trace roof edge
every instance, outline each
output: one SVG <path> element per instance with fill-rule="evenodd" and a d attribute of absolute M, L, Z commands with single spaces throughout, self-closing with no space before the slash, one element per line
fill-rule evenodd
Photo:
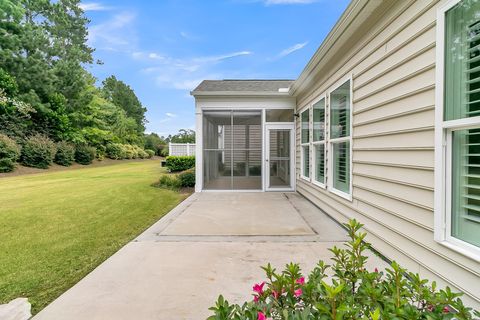
<path fill-rule="evenodd" d="M 209 96 L 243 96 L 260 97 L 264 96 L 268 97 L 269 96 L 290 97 L 292 95 L 288 92 L 284 92 L 268 91 L 263 92 L 253 91 L 195 91 L 195 90 L 190 92 L 190 96 L 191 95 L 195 97 L 202 96 L 202 97 Z"/>

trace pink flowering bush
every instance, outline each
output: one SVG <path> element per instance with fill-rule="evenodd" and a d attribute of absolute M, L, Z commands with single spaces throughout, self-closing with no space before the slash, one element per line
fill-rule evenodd
<path fill-rule="evenodd" d="M 432 320 L 463 319 L 478 319 L 480 313 L 465 306 L 460 298 L 461 294 L 452 292 L 448 287 L 440 290 L 436 288 L 436 283 L 420 278 L 418 274 L 411 273 L 394 262 L 384 271 L 366 269 L 367 258 L 364 254 L 370 245 L 364 241 L 366 234 L 359 231 L 363 225 L 352 219 L 346 226 L 350 239 L 344 248 L 333 247 L 329 250 L 333 253 L 331 266 L 321 260 L 306 278 L 302 273 L 298 264 L 292 263 L 288 264 L 283 271 L 279 272 L 269 264 L 262 268 L 266 274 L 266 281 L 253 285 L 253 300 L 240 305 L 230 304 L 220 295 L 215 306 L 210 308 L 213 313 L 208 320 L 260 320 L 277 319 L 292 320 L 329 319 L 333 320 L 348 319 L 369 319 L 373 320 L 386 319 Z"/>

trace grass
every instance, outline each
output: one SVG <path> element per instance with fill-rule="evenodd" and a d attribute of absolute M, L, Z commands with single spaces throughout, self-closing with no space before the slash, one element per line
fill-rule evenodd
<path fill-rule="evenodd" d="M 143 161 L 117 164 L 103 167 L 87 168 L 58 172 L 47 172 L 39 174 L 0 178 L 0 305 L 18 297 L 29 297 L 34 315 L 61 294 L 76 283 L 120 248 L 156 221 L 183 200 L 186 196 L 170 190 L 155 188 L 150 185 L 164 172 L 158 161 Z"/>

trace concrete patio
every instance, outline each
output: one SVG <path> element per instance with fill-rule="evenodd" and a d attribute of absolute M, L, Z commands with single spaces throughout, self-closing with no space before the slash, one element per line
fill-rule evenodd
<path fill-rule="evenodd" d="M 124 247 L 42 311 L 34 319 L 194 319 L 205 319 L 209 314 L 208 307 L 212 306 L 220 293 L 231 302 L 240 302 L 251 298 L 251 286 L 265 278 L 260 266 L 269 262 L 279 268 L 292 261 L 299 262 L 306 273 L 321 259 L 328 259 L 331 255 L 327 249 L 346 240 L 346 232 L 316 207 L 296 193 L 212 193 L 195 193 L 133 241 Z M 372 254 L 368 263 L 370 268 L 385 266 L 384 262 Z"/>

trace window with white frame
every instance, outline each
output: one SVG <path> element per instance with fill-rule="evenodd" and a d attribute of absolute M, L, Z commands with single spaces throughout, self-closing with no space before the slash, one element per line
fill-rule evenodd
<path fill-rule="evenodd" d="M 437 154 L 436 213 L 435 236 L 437 240 L 446 242 L 463 251 L 480 257 L 480 2 L 468 0 L 450 1 L 439 12 L 437 47 L 445 46 L 439 55 L 437 69 L 440 73 L 437 84 L 437 95 L 436 150 Z"/>
<path fill-rule="evenodd" d="M 330 92 L 329 97 L 329 121 L 329 164 L 330 162 L 329 170 L 332 174 L 329 180 L 329 186 L 332 191 L 347 198 L 351 198 L 351 80 L 348 80 L 337 88 Z"/>
<path fill-rule="evenodd" d="M 301 113 L 301 174 L 302 178 L 309 180 L 310 178 L 310 113 L 310 109 L 308 108 Z"/>
<path fill-rule="evenodd" d="M 325 97 L 323 97 L 318 101 L 312 104 L 312 110 L 313 123 L 312 134 L 312 140 L 313 166 L 313 182 L 321 186 L 325 186 L 326 175 L 325 164 L 326 164 L 325 157 L 326 150 L 325 146 L 326 134 L 326 125 L 325 121 L 326 109 Z"/>

